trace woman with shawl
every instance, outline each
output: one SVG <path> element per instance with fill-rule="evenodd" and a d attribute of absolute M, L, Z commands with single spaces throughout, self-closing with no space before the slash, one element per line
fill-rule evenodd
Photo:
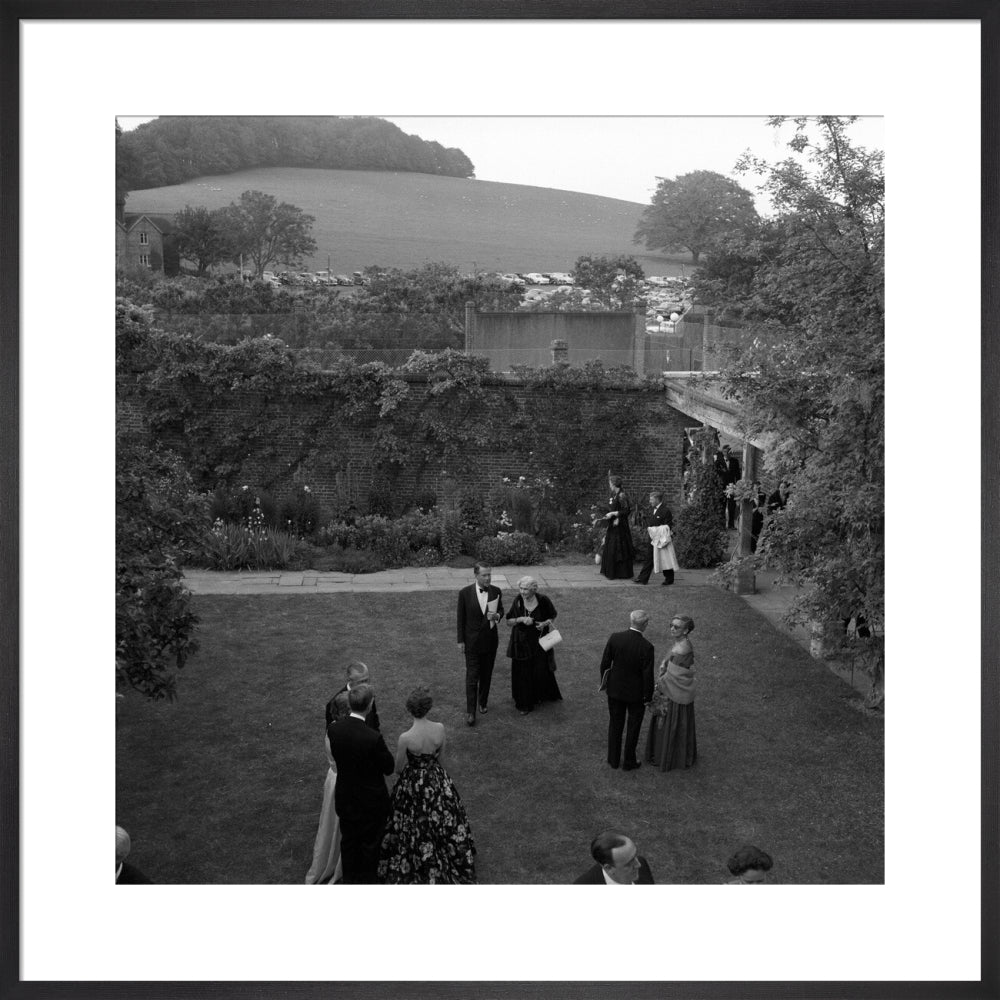
<path fill-rule="evenodd" d="M 695 763 L 697 754 L 694 713 L 695 676 L 693 669 L 694 652 L 688 637 L 694 626 L 693 619 L 684 615 L 676 615 L 671 622 L 670 629 L 674 642 L 669 655 L 660 665 L 651 706 L 653 715 L 647 739 L 646 755 L 648 762 L 657 764 L 663 771 L 689 767 Z"/>

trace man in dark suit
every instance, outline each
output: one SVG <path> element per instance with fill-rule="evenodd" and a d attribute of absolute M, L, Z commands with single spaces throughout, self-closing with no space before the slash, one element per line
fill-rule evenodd
<path fill-rule="evenodd" d="M 652 491 L 649 495 L 649 502 L 653 509 L 649 524 L 650 527 L 666 525 L 672 529 L 672 512 L 663 502 L 663 495 L 661 491 Z M 644 550 L 642 566 L 638 575 L 634 582 L 640 584 L 648 584 L 654 563 L 654 551 L 652 543 L 648 542 Z M 664 585 L 674 584 L 674 569 L 663 569 Z"/>
<path fill-rule="evenodd" d="M 338 715 L 336 708 L 336 703 L 342 696 L 346 696 L 353 687 L 360 683 L 370 684 L 370 675 L 368 666 L 360 661 L 351 661 L 346 667 L 346 684 L 331 699 L 326 706 L 326 722 L 327 728 Z M 374 699 L 366 716 L 366 721 L 369 726 L 377 731 L 380 731 L 380 723 Z"/>
<path fill-rule="evenodd" d="M 596 863 L 586 872 L 574 880 L 574 884 L 604 884 L 609 885 L 654 884 L 650 869 L 646 859 L 638 855 L 636 846 L 630 838 L 616 832 L 608 831 L 601 834 L 592 841 L 591 853 Z"/>
<path fill-rule="evenodd" d="M 484 715 L 488 710 L 488 699 L 498 643 L 498 631 L 497 624 L 503 615 L 502 595 L 500 589 L 491 585 L 491 566 L 478 562 L 474 565 L 475 583 L 459 591 L 457 607 L 457 642 L 459 651 L 464 654 L 466 669 L 467 726 L 475 725 L 477 708 Z M 489 604 L 496 602 L 495 610 L 489 611 Z"/>
<path fill-rule="evenodd" d="M 724 445 L 721 451 L 721 455 L 716 458 L 716 466 L 722 479 L 723 489 L 735 483 L 741 478 L 741 468 L 739 460 L 733 455 L 730 445 Z M 726 495 L 727 528 L 735 529 L 736 521 L 739 511 L 739 503 L 733 498 Z"/>
<path fill-rule="evenodd" d="M 136 868 L 128 863 L 126 859 L 130 853 L 131 845 L 129 834 L 120 826 L 116 826 L 116 884 L 152 884 L 152 880 Z"/>
<path fill-rule="evenodd" d="M 376 883 L 379 849 L 389 808 L 389 795 L 384 777 L 394 771 L 394 760 L 380 733 L 367 724 L 366 715 L 375 694 L 368 684 L 356 684 L 348 693 L 350 716 L 328 726 L 328 737 L 337 772 L 334 800 L 335 808 L 341 824 L 341 850 L 344 884 L 371 884 Z"/>
<path fill-rule="evenodd" d="M 602 685 L 607 694 L 609 711 L 608 746 L 608 763 L 613 768 L 619 768 L 622 744 L 622 733 L 627 718 L 623 770 L 633 770 L 640 767 L 636 754 L 639 735 L 646 704 L 651 701 L 654 687 L 653 672 L 654 647 L 643 635 L 650 618 L 644 610 L 631 611 L 629 630 L 612 634 L 606 645 L 600 667 Z"/>

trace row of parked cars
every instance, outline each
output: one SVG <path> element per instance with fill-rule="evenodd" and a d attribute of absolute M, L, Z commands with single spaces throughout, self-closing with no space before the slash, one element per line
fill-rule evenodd
<path fill-rule="evenodd" d="M 314 272 L 295 272 L 283 271 L 279 272 L 263 271 L 262 280 L 276 286 L 293 286 L 304 287 L 312 285 L 324 285 L 331 286 L 342 285 L 347 286 L 364 285 L 369 283 L 369 279 L 359 271 L 355 271 L 352 275 L 340 274 L 334 274 L 327 270 Z"/>

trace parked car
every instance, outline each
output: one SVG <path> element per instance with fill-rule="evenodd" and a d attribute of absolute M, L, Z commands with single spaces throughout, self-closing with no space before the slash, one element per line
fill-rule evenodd
<path fill-rule="evenodd" d="M 353 271 L 353 285 L 365 285 L 369 284 L 369 279 L 360 271 Z"/>
<path fill-rule="evenodd" d="M 348 275 L 342 274 L 335 275 L 335 280 L 338 285 L 350 286 L 354 284 L 352 280 Z"/>
<path fill-rule="evenodd" d="M 542 274 L 537 272 L 531 272 L 524 274 L 524 279 L 531 284 L 540 285 L 546 285 L 550 283 L 548 278 Z"/>
<path fill-rule="evenodd" d="M 574 280 L 571 274 L 563 272 L 552 272 L 547 275 L 551 284 L 570 285 L 574 284 Z"/>

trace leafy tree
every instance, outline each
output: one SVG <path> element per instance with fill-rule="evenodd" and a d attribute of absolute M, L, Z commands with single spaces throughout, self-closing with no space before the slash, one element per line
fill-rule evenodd
<path fill-rule="evenodd" d="M 198 276 L 204 276 L 208 269 L 215 264 L 230 259 L 232 255 L 226 235 L 223 230 L 224 218 L 218 211 L 212 212 L 203 206 L 194 207 L 187 205 L 175 215 L 175 238 L 178 251 L 184 257 L 195 262 Z"/>
<path fill-rule="evenodd" d="M 176 679 L 171 670 L 181 668 L 198 646 L 191 636 L 198 620 L 190 609 L 190 593 L 183 585 L 179 559 L 194 548 L 200 533 L 207 529 L 207 503 L 195 494 L 190 477 L 176 455 L 151 446 L 119 426 L 116 430 L 116 683 L 119 688 L 132 688 L 153 699 L 174 698 Z M 133 370 L 149 361 L 147 318 L 130 304 L 119 299 L 116 312 L 116 381 L 120 393 L 129 380 Z"/>
<path fill-rule="evenodd" d="M 643 211 L 633 242 L 644 243 L 648 249 L 672 251 L 686 249 L 691 252 L 694 263 L 699 263 L 701 254 L 713 248 L 721 238 L 732 232 L 741 230 L 757 217 L 752 194 L 735 182 L 713 171 L 699 170 L 672 179 L 660 178 L 650 205 Z"/>
<path fill-rule="evenodd" d="M 121 218 L 124 212 L 124 208 L 136 169 L 135 158 L 134 154 L 123 141 L 123 131 L 116 118 L 115 127 L 116 185 L 116 217 Z"/>
<path fill-rule="evenodd" d="M 248 190 L 241 194 L 239 201 L 218 212 L 217 222 L 228 243 L 231 259 L 238 260 L 241 254 L 249 258 L 259 278 L 270 263 L 283 263 L 296 267 L 303 257 L 315 252 L 316 244 L 310 233 L 314 219 L 296 206 L 283 202 L 279 203 L 275 197 L 256 190 Z"/>
<path fill-rule="evenodd" d="M 765 461 L 774 477 L 791 482 L 788 506 L 772 515 L 757 550 L 760 561 L 798 577 L 807 593 L 792 610 L 791 620 L 823 629 L 829 647 L 847 646 L 868 666 L 875 682 L 874 701 L 880 702 L 884 624 L 884 190 L 883 153 L 852 145 L 849 135 L 850 118 L 794 118 L 793 156 L 773 165 L 747 156 L 740 168 L 758 175 L 777 212 L 754 237 L 732 239 L 729 248 L 740 272 L 731 283 L 717 274 L 715 306 L 741 310 L 754 336 L 731 361 L 722 378 L 723 392 L 740 402 L 747 432 L 770 442 Z"/>
<path fill-rule="evenodd" d="M 577 259 L 573 272 L 574 282 L 579 289 L 588 289 L 590 300 L 609 310 L 630 310 L 643 304 L 644 271 L 634 257 L 626 255 L 615 257 L 584 255 Z"/>

